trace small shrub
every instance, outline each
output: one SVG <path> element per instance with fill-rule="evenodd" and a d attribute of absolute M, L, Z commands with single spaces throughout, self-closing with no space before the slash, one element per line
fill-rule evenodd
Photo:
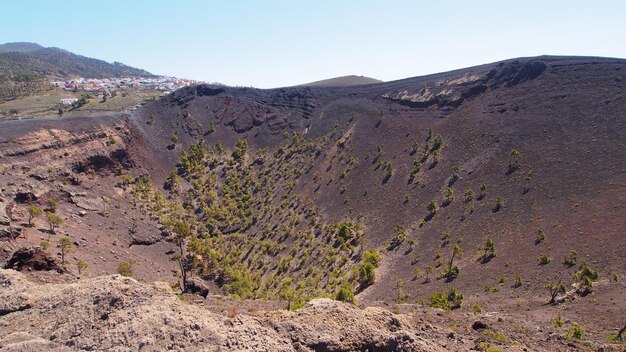
<path fill-rule="evenodd" d="M 437 210 L 437 206 L 435 201 L 431 201 L 427 207 L 427 210 L 433 215 L 435 214 Z"/>
<path fill-rule="evenodd" d="M 490 346 L 492 345 L 487 342 L 480 342 L 475 346 L 476 350 L 483 352 L 502 352 L 502 350 L 496 347 Z"/>
<path fill-rule="evenodd" d="M 538 230 L 537 235 L 535 241 L 535 243 L 536 245 L 541 243 L 545 241 L 545 233 L 542 229 Z"/>
<path fill-rule="evenodd" d="M 492 293 L 499 292 L 500 288 L 497 286 L 491 286 L 487 285 L 484 287 L 484 291 L 488 293 Z"/>
<path fill-rule="evenodd" d="M 502 197 L 498 196 L 499 197 L 496 197 L 495 205 L 493 211 L 496 212 L 500 211 L 503 207 L 504 205 L 504 201 Z"/>
<path fill-rule="evenodd" d="M 47 202 L 47 204 L 48 208 L 46 210 L 51 213 L 56 213 L 58 206 L 57 202 L 53 199 L 49 199 Z"/>
<path fill-rule="evenodd" d="M 550 298 L 549 303 L 555 303 L 557 295 L 560 294 L 565 294 L 566 292 L 566 287 L 562 284 L 560 282 L 556 283 L 552 283 L 545 286 L 545 287 L 550 293 Z"/>
<path fill-rule="evenodd" d="M 572 322 L 570 329 L 566 336 L 569 339 L 581 339 L 584 337 L 585 333 L 584 329 L 578 324 L 576 322 Z"/>
<path fill-rule="evenodd" d="M 465 197 L 465 202 L 467 203 L 473 200 L 474 198 L 474 192 L 471 188 L 467 188 L 464 193 Z"/>
<path fill-rule="evenodd" d="M 351 285 L 347 282 L 343 282 L 345 283 L 342 283 L 335 297 L 336 300 L 339 301 L 355 304 L 354 294 Z"/>
<path fill-rule="evenodd" d="M 515 276 L 514 284 L 513 286 L 514 288 L 518 288 L 523 286 L 524 282 L 521 276 L 519 274 Z"/>
<path fill-rule="evenodd" d="M 579 283 L 580 287 L 579 288 L 579 293 L 585 294 L 590 293 L 592 289 L 593 283 L 596 282 L 599 276 L 598 272 L 590 267 L 586 264 L 583 264 L 579 269 L 574 275 L 574 280 Z"/>
<path fill-rule="evenodd" d="M 564 261 L 564 265 L 568 267 L 571 267 L 575 265 L 577 261 L 577 251 L 573 249 L 566 254 Z"/>
<path fill-rule="evenodd" d="M 79 261 L 76 263 L 79 275 L 82 274 L 83 271 L 87 269 L 88 265 L 85 261 L 81 260 L 77 260 Z"/>
<path fill-rule="evenodd" d="M 130 262 L 122 262 L 118 264 L 117 272 L 121 275 L 127 277 L 132 277 L 133 273 L 132 267 L 132 263 Z"/>
<path fill-rule="evenodd" d="M 474 304 L 476 305 L 472 306 L 472 312 L 474 315 L 478 315 L 483 313 L 482 307 L 478 304 Z"/>
<path fill-rule="evenodd" d="M 564 326 L 564 321 L 563 321 L 561 316 L 558 316 L 552 320 L 552 324 L 556 327 L 559 328 Z"/>
<path fill-rule="evenodd" d="M 545 254 L 541 254 L 538 259 L 539 263 L 539 265 L 546 265 L 550 263 L 551 262 L 551 258 L 550 258 L 546 255 Z"/>
<path fill-rule="evenodd" d="M 50 245 L 49 241 L 45 240 L 43 241 L 38 245 L 44 250 L 47 250 L 48 249 Z"/>

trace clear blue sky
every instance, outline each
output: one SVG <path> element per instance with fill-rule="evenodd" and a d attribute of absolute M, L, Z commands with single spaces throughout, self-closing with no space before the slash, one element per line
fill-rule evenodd
<path fill-rule="evenodd" d="M 92 1 L 0 0 L 0 42 L 26 41 L 63 48 L 76 53 L 109 61 L 118 61 L 159 74 L 237 85 L 267 88 L 291 85 L 349 74 L 364 75 L 387 81 L 449 70 L 516 57 L 548 54 L 626 57 L 626 1 L 502 1 L 417 1 L 319 0 L 315 1 L 231 0 L 212 1 L 116 0 Z"/>

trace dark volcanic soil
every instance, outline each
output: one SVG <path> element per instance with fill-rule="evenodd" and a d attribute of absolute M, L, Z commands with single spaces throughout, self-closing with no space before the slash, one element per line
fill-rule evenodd
<path fill-rule="evenodd" d="M 70 235 L 77 243 L 73 258 L 88 260 L 90 275 L 115 272 L 118 262 L 132 260 L 137 278 L 174 281 L 173 264 L 164 253 L 173 246 L 162 237 L 159 225 L 130 204 L 131 195 L 115 174 L 121 165 L 127 174 L 150 173 L 155 184 L 160 186 L 187 146 L 202 140 L 231 149 L 237 140 L 246 138 L 252 149 L 266 147 L 275 150 L 288 130 L 308 139 L 328 135 L 349 138 L 349 156 L 356 162 L 342 177 L 348 158 L 332 145 L 310 164 L 311 171 L 302 175 L 294 187 L 300 196 L 318 206 L 327 218 L 352 219 L 364 225 L 366 248 L 378 248 L 383 258 L 374 285 L 357 295 L 358 302 L 375 305 L 396 300 L 400 279 L 409 304 L 427 300 L 430 293 L 453 286 L 465 293 L 464 310 L 477 303 L 485 310 L 525 317 L 543 327 L 556 317 L 580 323 L 594 341 L 602 341 L 624 324 L 626 295 L 626 127 L 626 60 L 597 58 L 539 57 L 513 60 L 400 81 L 349 87 L 297 87 L 266 90 L 201 85 L 181 89 L 131 115 L 7 122 L 0 122 L 1 221 L 5 212 L 11 226 L 23 227 L 27 233 L 16 241 L 20 245 L 34 245 L 54 235 L 47 235 L 44 217 L 37 218 L 35 228 L 28 227 L 25 198 L 30 191 L 42 207 L 50 196 L 60 201 L 59 210 L 66 220 L 57 232 Z M 565 255 L 572 250 L 600 274 L 594 293 L 583 298 L 573 294 L 572 277 L 580 265 L 564 266 Z M 574 300 L 555 306 L 545 304 L 550 295 L 544 286 L 562 280 Z M 457 243 L 465 255 L 454 260 L 461 274 L 449 282 L 439 276 Z M 431 149 L 438 134 L 444 139 L 436 161 L 431 151 L 424 157 L 415 181 L 409 182 L 415 159 L 421 159 L 426 144 Z M 482 261 L 480 251 L 486 239 L 494 240 L 497 255 L 489 261 Z M 398 224 L 406 228 L 407 237 L 393 249 L 388 245 Z M 77 197 L 89 199 L 94 208 L 81 217 Z M 110 216 L 100 215 L 100 196 L 111 198 Z M 388 178 L 378 161 L 385 160 L 393 171 Z M 423 275 L 429 265 L 435 269 L 428 284 Z M 433 200 L 438 210 L 432 217 L 426 207 Z M 552 260 L 546 265 L 539 265 L 538 257 L 545 254 Z M 537 231 L 545 231 L 545 241 L 536 244 Z M 516 276 L 523 281 L 521 287 L 513 287 Z M 451 188 L 454 195 L 445 200 L 446 188 Z M 449 244 L 442 240 L 442 232 L 449 233 Z M 470 200 L 464 193 L 470 188 L 474 193 Z M 129 228 L 137 229 L 140 233 L 130 235 Z"/>

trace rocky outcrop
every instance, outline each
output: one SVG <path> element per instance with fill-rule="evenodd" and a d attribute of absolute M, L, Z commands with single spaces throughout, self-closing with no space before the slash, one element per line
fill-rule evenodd
<path fill-rule="evenodd" d="M 342 351 L 359 350 L 382 351 L 444 351 L 443 343 L 436 342 L 444 333 L 428 332 L 428 336 L 405 316 L 396 315 L 379 308 L 360 309 L 351 305 L 326 299 L 314 300 L 298 312 L 279 311 L 237 316 L 228 318 L 179 300 L 166 283 L 143 284 L 120 275 L 99 277 L 66 284 L 48 284 L 43 286 L 27 281 L 24 275 L 12 270 L 0 270 L 0 351 L 39 351 L 48 350 L 69 351 L 80 350 L 153 351 L 169 350 L 184 351 L 220 351 L 227 350 L 250 351 Z M 446 341 L 450 350 L 450 341 Z"/>
<path fill-rule="evenodd" d="M 57 260 L 41 248 L 21 248 L 13 253 L 13 255 L 5 265 L 6 269 L 24 270 L 49 271 L 53 270 L 62 273 L 66 271 Z"/>
<path fill-rule="evenodd" d="M 22 228 L 18 228 L 9 226 L 5 228 L 0 228 L 0 241 L 12 240 L 16 239 L 22 235 Z"/>
<path fill-rule="evenodd" d="M 479 95 L 490 89 L 495 89 L 501 86 L 510 87 L 534 79 L 543 73 L 547 66 L 542 61 L 524 61 L 517 60 L 501 63 L 489 71 L 467 73 L 463 76 L 450 79 L 443 79 L 425 83 L 412 89 L 407 89 L 399 91 L 394 91 L 383 94 L 383 98 L 399 102 L 404 105 L 419 108 L 425 108 L 435 105 L 445 110 L 458 108 L 464 101 Z"/>
<path fill-rule="evenodd" d="M 199 295 L 205 298 L 209 295 L 210 291 L 208 286 L 201 279 L 194 277 L 187 279 L 186 283 L 185 284 L 186 290 L 188 293 L 195 294 Z"/>

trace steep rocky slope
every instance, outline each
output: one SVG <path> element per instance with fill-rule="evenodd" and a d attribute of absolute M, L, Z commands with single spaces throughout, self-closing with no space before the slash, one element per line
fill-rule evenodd
<path fill-rule="evenodd" d="M 171 248 L 163 242 L 161 232 L 150 219 L 145 219 L 132 206 L 128 187 L 121 176 L 129 172 L 141 173 L 142 165 L 154 165 L 156 157 L 142 144 L 139 134 L 123 113 L 85 117 L 57 118 L 3 122 L 0 135 L 0 230 L 8 232 L 14 231 L 20 236 L 13 241 L 0 241 L 2 259 L 7 260 L 16 247 L 36 246 L 46 241 L 53 249 L 57 246 L 61 237 L 68 236 L 72 239 L 73 249 L 67 265 L 75 271 L 77 260 L 87 261 L 91 275 L 115 273 L 119 263 L 123 261 L 134 261 L 136 273 L 147 279 L 169 280 L 174 278 L 168 266 L 169 260 L 163 253 Z M 34 218 L 30 227 L 28 208 L 34 206 L 47 210 L 50 199 L 56 203 L 55 213 L 64 221 L 52 233 L 44 213 Z"/>

